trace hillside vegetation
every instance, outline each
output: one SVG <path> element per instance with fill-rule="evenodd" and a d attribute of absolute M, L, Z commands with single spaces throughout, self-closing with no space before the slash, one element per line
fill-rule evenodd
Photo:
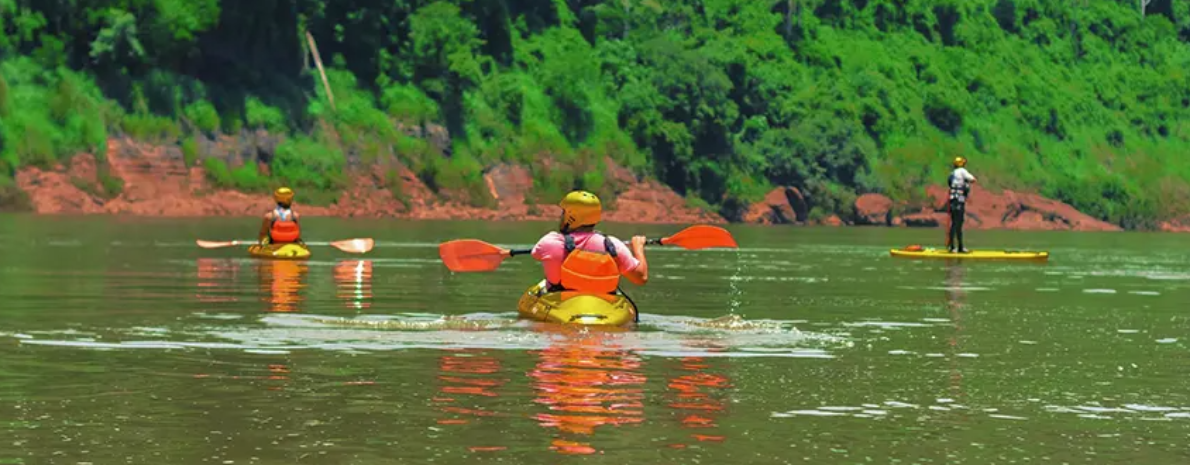
<path fill-rule="evenodd" d="M 922 199 L 925 184 L 943 182 L 953 155 L 968 156 L 971 170 L 990 186 L 1038 192 L 1125 227 L 1142 229 L 1190 208 L 1190 1 L 1153 0 L 1143 9 L 1133 0 L 526 0 L 339 0 L 257 0 L 246 2 L 210 0 L 0 0 L 0 198 L 12 195 L 14 170 L 25 165 L 48 165 L 82 151 L 94 152 L 102 163 L 105 138 L 118 134 L 182 146 L 188 162 L 204 164 L 220 184 L 249 190 L 287 181 L 309 190 L 335 191 L 345 164 L 394 153 L 434 189 L 465 190 L 484 203 L 483 169 L 501 161 L 527 164 L 535 175 L 535 196 L 549 202 L 569 187 L 607 190 L 599 167 L 604 155 L 732 218 L 775 186 L 798 186 L 809 196 L 813 216 L 852 215 L 855 195 L 874 191 L 909 203 Z M 261 129 L 287 136 L 268 158 L 269 178 L 252 163 L 228 167 L 222 159 L 199 155 L 196 141 Z M 333 93 L 333 108 L 308 49 L 307 30 L 316 42 Z M 451 138 L 444 151 L 416 130 L 444 126 Z"/>

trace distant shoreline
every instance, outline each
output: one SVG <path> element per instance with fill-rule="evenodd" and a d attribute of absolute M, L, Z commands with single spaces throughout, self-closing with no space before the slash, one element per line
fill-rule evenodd
<path fill-rule="evenodd" d="M 252 194 L 212 185 L 203 166 L 187 166 L 178 147 L 145 144 L 121 137 L 107 140 L 106 169 L 101 171 L 95 157 L 86 153 L 73 156 L 68 164 L 51 168 L 21 167 L 15 175 L 16 185 L 25 197 L 15 209 L 50 215 L 110 214 L 155 217 L 258 217 L 273 204 L 266 188 Z M 529 201 L 533 180 L 524 166 L 505 164 L 489 168 L 483 177 L 487 188 L 478 202 L 474 193 L 443 190 L 433 191 L 407 168 L 392 160 L 347 169 L 347 187 L 340 192 L 322 193 L 323 206 L 302 198 L 317 195 L 298 189 L 300 212 L 309 217 L 388 218 L 419 220 L 556 221 L 556 205 Z M 895 201 L 881 194 L 863 194 L 855 200 L 853 212 L 825 214 L 815 209 L 797 187 L 778 187 L 731 219 L 699 207 L 656 180 L 638 177 L 607 159 L 608 178 L 616 181 L 616 192 L 607 202 L 604 221 L 633 224 L 748 224 L 789 226 L 806 225 L 928 228 L 946 227 L 945 188 L 928 185 L 926 200 L 916 205 Z M 1124 229 L 1085 214 L 1068 205 L 1036 194 L 1007 191 L 996 192 L 974 186 L 965 230 L 1040 230 L 1119 231 Z M 1152 230 L 1190 233 L 1190 216 L 1181 220 L 1164 222 Z"/>

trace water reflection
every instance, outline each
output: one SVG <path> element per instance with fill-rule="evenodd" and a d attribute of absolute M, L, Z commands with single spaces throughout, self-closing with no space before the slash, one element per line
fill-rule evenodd
<path fill-rule="evenodd" d="M 722 397 L 730 386 L 730 379 L 719 372 L 730 359 L 726 357 L 682 357 L 677 360 L 679 364 L 675 372 L 680 374 L 669 381 L 668 388 L 671 399 L 667 404 L 680 418 L 679 422 L 682 428 L 694 430 L 689 436 L 698 442 L 722 442 L 726 437 L 717 433 L 717 417 L 723 413 L 726 407 Z M 726 348 L 709 340 L 694 339 L 682 345 L 708 352 L 723 352 Z M 674 442 L 670 447 L 680 449 L 688 445 Z"/>
<path fill-rule="evenodd" d="M 303 280 L 306 270 L 304 262 L 260 260 L 257 264 L 262 289 L 265 295 L 261 298 L 271 304 L 269 311 L 278 312 L 293 312 L 301 298 L 299 292 L 304 286 Z M 197 262 L 197 300 L 204 302 L 234 302 L 239 300 L 233 292 L 238 288 L 239 261 L 231 259 L 199 258 Z M 257 363 L 241 364 L 221 364 L 215 365 L 225 370 L 214 369 L 214 373 L 202 372 L 194 374 L 195 379 L 244 380 L 262 384 L 266 390 L 283 390 L 290 380 L 290 367 L 288 363 L 267 363 L 263 372 Z M 286 354 L 280 361 L 288 362 L 289 358 Z"/>
<path fill-rule="evenodd" d="M 950 397 L 960 403 L 964 402 L 964 392 L 962 388 L 963 374 L 959 366 L 959 354 L 964 352 L 960 349 L 961 335 L 963 328 L 962 314 L 965 309 L 967 293 L 964 289 L 965 270 L 962 263 L 948 263 L 946 270 L 946 308 L 953 327 L 948 338 L 950 374 L 949 378 L 950 390 Z"/>
<path fill-rule="evenodd" d="M 438 357 L 438 390 L 431 403 L 441 414 L 435 422 L 439 425 L 467 425 L 476 426 L 480 419 L 497 416 L 497 411 L 490 407 L 500 394 L 496 391 L 510 381 L 501 374 L 502 363 L 498 358 L 490 355 L 487 349 L 446 349 L 442 355 Z M 506 446 L 497 443 L 501 438 L 484 432 L 474 436 L 467 436 L 453 432 L 452 437 L 474 437 L 483 438 L 481 443 L 472 443 L 468 447 L 471 452 L 488 452 L 506 450 Z"/>
<path fill-rule="evenodd" d="M 642 371 L 642 360 L 640 356 L 622 348 L 613 337 L 615 333 L 595 330 L 586 331 L 576 328 L 541 325 L 541 330 L 556 332 L 556 342 L 544 349 L 536 352 L 540 360 L 529 374 L 537 394 L 535 402 L 545 406 L 548 412 L 533 416 L 542 427 L 557 429 L 550 448 L 560 454 L 591 454 L 599 452 L 590 441 L 597 427 L 631 425 L 643 423 L 643 389 L 646 378 Z"/>
<path fill-rule="evenodd" d="M 645 423 L 646 376 L 643 358 L 626 345 L 621 331 L 542 324 L 535 326 L 533 331 L 546 334 L 552 341 L 544 348 L 527 352 L 536 359 L 532 368 L 526 372 L 537 412 L 527 415 L 541 428 L 548 432 L 546 448 L 560 454 L 573 455 L 596 454 L 623 441 L 610 436 L 606 447 L 595 440 L 596 432 L 604 427 L 638 426 Z M 499 451 L 513 445 L 492 441 L 493 436 L 471 428 L 505 427 L 523 417 L 525 410 L 519 388 L 520 382 L 510 382 L 510 374 L 521 372 L 509 367 L 522 353 L 479 348 L 444 349 L 438 360 L 437 391 L 431 403 L 438 412 L 437 425 L 455 425 L 451 437 L 473 437 L 485 442 L 467 444 L 471 451 Z M 674 425 L 688 432 L 689 439 L 668 446 L 677 450 L 698 443 L 725 441 L 725 435 L 720 432 L 720 419 L 727 411 L 726 395 L 732 387 L 730 379 L 723 373 L 731 357 L 680 356 L 659 358 L 660 368 L 670 374 L 658 399 L 669 411 Z M 727 347 L 709 338 L 693 337 L 681 344 L 693 354 L 728 351 Z M 483 424 L 485 419 L 500 418 L 497 424 Z"/>
<path fill-rule="evenodd" d="M 333 275 L 336 285 L 336 295 L 344 301 L 344 306 L 349 309 L 360 310 L 370 308 L 373 296 L 372 291 L 372 276 L 373 268 L 371 260 L 341 260 L 334 266 Z"/>
<path fill-rule="evenodd" d="M 308 264 L 300 261 L 284 260 L 259 260 L 257 266 L 264 300 L 271 304 L 269 312 L 295 312 L 299 310 L 299 305 L 304 299 L 301 292 L 305 287 L 305 277 L 309 270 Z"/>
<path fill-rule="evenodd" d="M 508 380 L 500 377 L 501 363 L 498 358 L 488 355 L 485 349 L 447 349 L 443 355 L 439 357 L 438 394 L 433 400 L 439 411 L 447 414 L 437 420 L 437 424 L 469 424 L 474 417 L 486 417 L 494 415 L 493 411 L 483 406 L 485 398 L 493 398 L 498 396 L 496 389 L 505 384 Z"/>
<path fill-rule="evenodd" d="M 269 303 L 268 312 L 298 312 L 305 299 L 303 292 L 307 286 L 307 277 L 310 266 L 307 262 L 283 260 L 257 260 L 252 263 L 257 271 L 261 300 Z M 237 302 L 236 290 L 240 287 L 239 279 L 240 261 L 229 259 L 199 258 L 196 262 L 197 267 L 196 280 L 197 288 L 196 299 L 202 303 Z M 361 310 L 371 308 L 373 297 L 372 281 L 373 265 L 370 260 L 342 260 L 333 265 L 332 274 L 336 289 L 336 295 L 347 309 Z"/>
<path fill-rule="evenodd" d="M 234 302 L 239 301 L 235 295 L 228 295 L 225 290 L 233 287 L 237 277 L 239 267 L 236 262 L 227 259 L 199 258 L 196 262 L 197 267 L 196 278 L 198 289 L 196 295 L 196 299 L 202 302 L 214 303 L 219 302 Z"/>
<path fill-rule="evenodd" d="M 288 384 L 289 380 L 290 367 L 286 364 L 276 363 L 267 365 L 269 373 L 266 378 L 271 383 L 267 385 L 266 389 L 271 390 L 283 390 L 284 386 Z"/>

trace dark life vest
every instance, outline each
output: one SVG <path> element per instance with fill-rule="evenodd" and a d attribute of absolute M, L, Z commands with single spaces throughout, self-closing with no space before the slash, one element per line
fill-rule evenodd
<path fill-rule="evenodd" d="M 947 184 L 949 189 L 949 202 L 957 204 L 965 204 L 970 192 L 970 184 L 959 178 L 953 173 L 948 178 Z"/>

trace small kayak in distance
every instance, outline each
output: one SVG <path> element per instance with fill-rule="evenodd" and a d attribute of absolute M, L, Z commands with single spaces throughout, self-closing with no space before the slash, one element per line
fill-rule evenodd
<path fill-rule="evenodd" d="M 518 312 L 521 317 L 543 322 L 597 326 L 622 326 L 634 321 L 637 310 L 630 300 L 622 294 L 609 295 L 586 294 L 567 291 L 545 293 L 546 281 L 542 281 L 531 287 L 523 294 L 518 303 Z"/>
<path fill-rule="evenodd" d="M 996 250 L 975 250 L 965 253 L 950 252 L 945 249 L 926 248 L 922 249 L 890 249 L 890 255 L 894 257 L 913 258 L 972 259 L 995 260 L 1022 260 L 1047 261 L 1050 253 L 1046 251 L 1018 251 Z"/>
<path fill-rule="evenodd" d="M 255 244 L 248 247 L 249 255 L 259 258 L 287 260 L 302 260 L 310 258 L 311 253 L 308 247 L 304 245 L 295 243 L 287 243 L 283 244 L 271 244 L 267 246 L 263 246 L 259 244 Z"/>

